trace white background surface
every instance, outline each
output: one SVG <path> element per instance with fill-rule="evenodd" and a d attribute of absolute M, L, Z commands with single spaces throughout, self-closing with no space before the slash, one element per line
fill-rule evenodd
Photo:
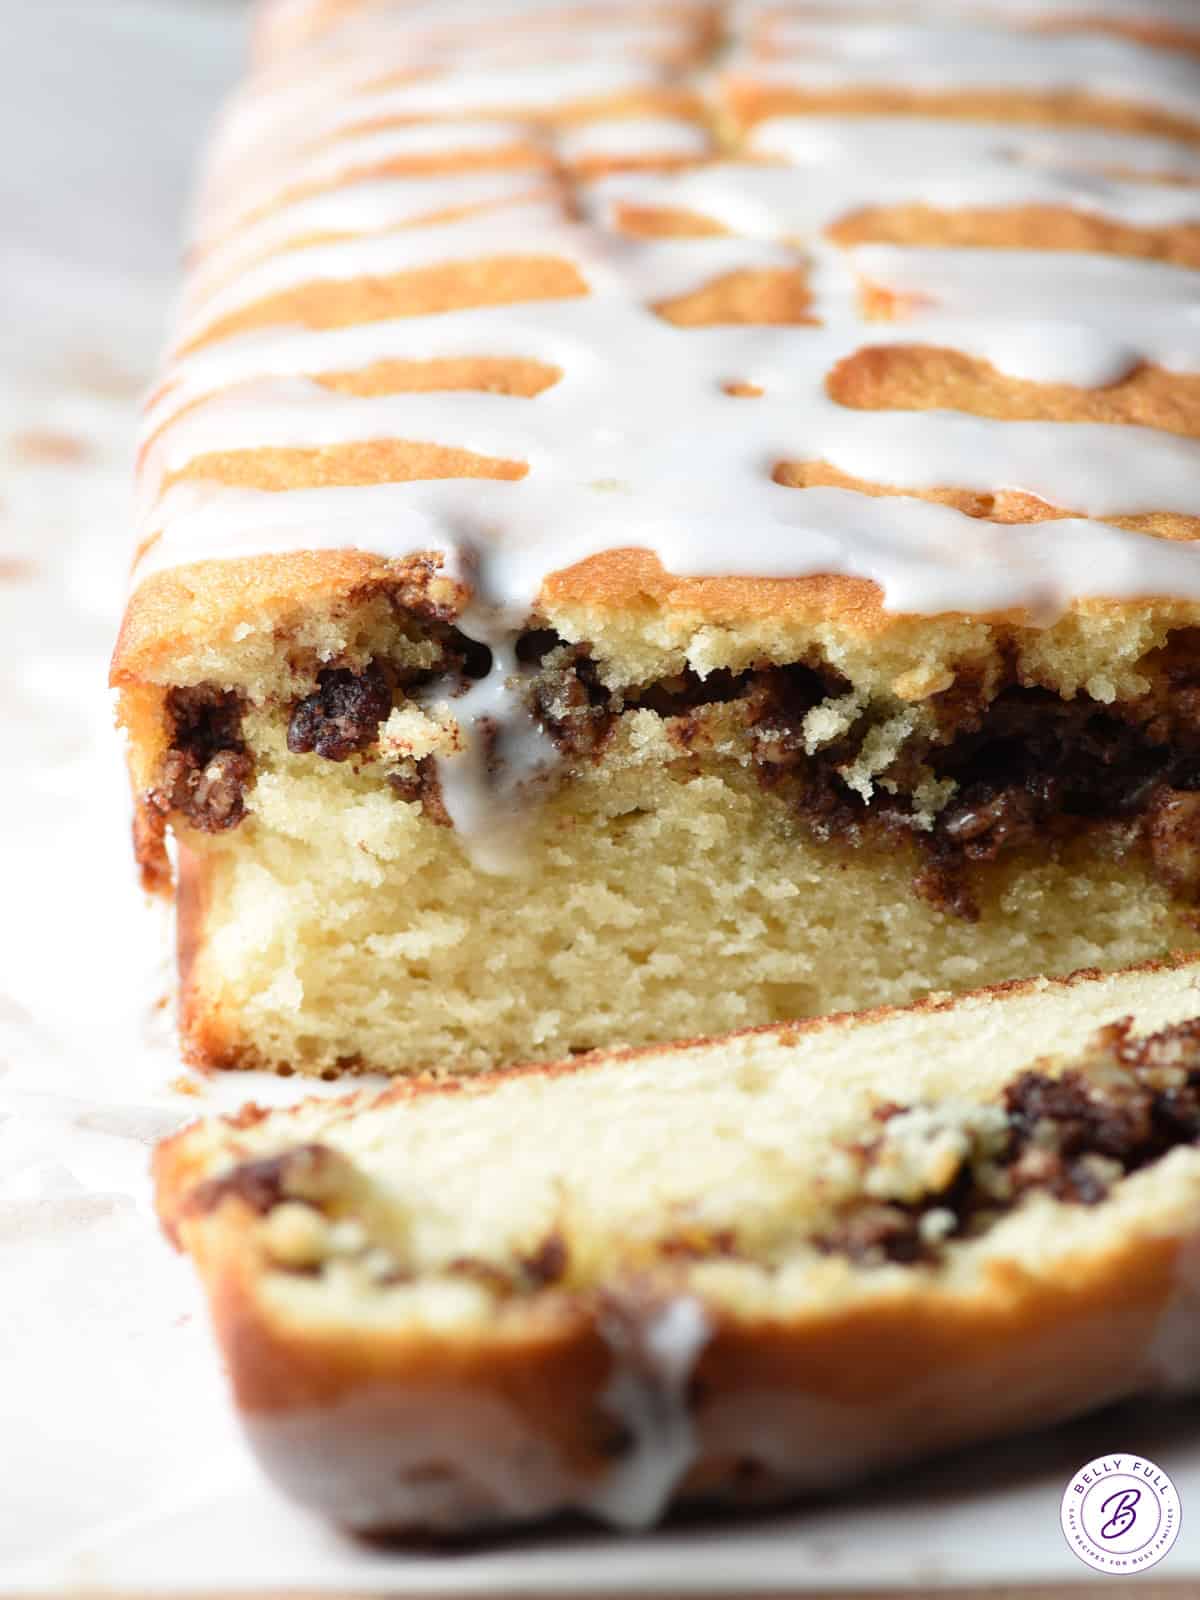
<path fill-rule="evenodd" d="M 306 1585 L 455 1593 L 587 1589 L 737 1590 L 1085 1578 L 1058 1533 L 1058 1497 L 1071 1470 L 1099 1453 L 1138 1450 L 1173 1473 L 1183 1496 L 1183 1534 L 1159 1576 L 1200 1575 L 1200 1410 L 1111 1414 L 1066 1432 L 940 1464 L 841 1506 L 634 1539 L 556 1532 L 491 1552 L 393 1554 L 360 1547 L 282 1503 L 262 1481 L 240 1442 L 191 1273 L 157 1236 L 146 1171 L 152 1141 L 199 1111 L 295 1092 L 284 1083 L 183 1081 L 171 1038 L 164 926 L 137 895 L 127 846 L 127 805 L 103 678 L 122 595 L 128 545 L 127 498 L 138 394 L 149 378 L 169 301 L 190 169 L 218 93 L 238 69 L 241 8 L 221 0 L 0 0 L 0 1115 L 0 1588 Z"/>

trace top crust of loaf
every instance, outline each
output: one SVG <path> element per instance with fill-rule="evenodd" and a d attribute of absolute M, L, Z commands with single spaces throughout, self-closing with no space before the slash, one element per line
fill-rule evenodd
<path fill-rule="evenodd" d="M 135 681 L 178 682 L 177 667 L 206 647 L 233 646 L 248 630 L 271 629 L 283 642 L 316 615 L 344 615 L 370 595 L 385 592 L 422 615 L 459 616 L 470 592 L 440 571 L 437 561 L 395 561 L 353 550 L 319 551 L 200 563 L 151 575 L 139 585 L 127 608 L 113 659 L 112 683 L 119 687 Z M 653 633 L 657 625 L 688 632 L 707 627 L 737 630 L 769 618 L 801 647 L 816 628 L 826 628 L 849 648 L 903 633 L 913 655 L 937 659 L 940 635 L 945 635 L 952 659 L 956 620 L 982 624 L 985 628 L 1048 631 L 1025 611 L 990 614 L 949 613 L 935 618 L 885 609 L 877 584 L 834 574 L 793 579 L 734 577 L 681 579 L 666 572 L 653 552 L 627 548 L 597 556 L 547 578 L 533 612 L 568 635 L 602 634 L 614 622 Z M 1076 603 L 1071 614 L 1084 631 L 1093 618 L 1107 634 L 1127 623 L 1135 633 L 1143 623 L 1174 629 L 1200 624 L 1200 604 L 1164 596 L 1136 603 L 1099 599 Z"/>
<path fill-rule="evenodd" d="M 985 617 L 957 612 L 934 618 L 885 610 L 877 584 L 833 575 L 791 579 L 673 577 L 651 552 L 626 548 L 599 555 L 547 578 L 533 612 L 568 637 L 602 639 L 611 630 L 618 641 L 631 634 L 686 636 L 708 628 L 745 632 L 748 652 L 753 654 L 763 624 L 769 624 L 775 642 L 770 652 L 783 661 L 802 654 L 817 633 L 837 639 L 842 650 L 869 653 L 889 634 L 906 657 L 931 663 L 929 677 L 934 681 L 940 659 L 952 664 L 962 644 L 956 622 L 979 625 L 973 644 L 999 654 L 1002 639 L 1016 630 L 1037 632 L 1053 657 L 1053 641 L 1027 612 L 1013 611 Z M 372 596 L 383 594 L 420 615 L 459 617 L 470 592 L 440 571 L 435 561 L 395 561 L 349 549 L 206 562 L 152 574 L 139 585 L 126 610 L 112 663 L 112 684 L 192 682 L 198 661 L 208 659 L 215 679 L 239 681 L 238 644 L 252 632 L 269 631 L 285 649 L 290 640 L 328 618 L 339 642 L 336 624 Z M 1148 628 L 1164 630 L 1200 625 L 1200 605 L 1166 596 L 1137 603 L 1097 599 L 1072 607 L 1072 633 L 1096 627 L 1110 643 L 1125 628 L 1135 640 Z M 1070 664 L 1063 662 L 1062 681 L 1072 680 Z"/>
<path fill-rule="evenodd" d="M 430 424 L 436 443 L 333 418 L 390 398 L 500 393 L 516 428 L 563 376 L 549 364 L 472 346 L 361 364 L 333 336 L 416 319 L 433 341 L 481 308 L 527 308 L 527 323 L 594 299 L 571 208 L 613 208 L 597 237 L 680 251 L 732 248 L 642 301 L 684 350 L 705 330 L 777 327 L 791 337 L 821 339 L 837 321 L 819 293 L 813 250 L 852 252 L 863 301 L 857 347 L 823 376 L 851 428 L 883 411 L 949 429 L 956 417 L 981 419 L 982 455 L 1023 428 L 1059 429 L 1065 455 L 1089 427 L 1111 429 L 1116 485 L 1122 441 L 1200 438 L 1199 380 L 1141 352 L 1124 373 L 1097 383 L 1023 378 L 925 328 L 940 291 L 898 290 L 878 262 L 892 252 L 1008 251 L 1182 272 L 1200 265 L 1200 211 L 1192 218 L 1186 198 L 1200 123 L 1176 110 L 1190 67 L 1191 34 L 1109 7 L 1095 19 L 1032 9 L 974 51 L 982 58 L 1045 28 L 1045 51 L 1130 91 L 1045 86 L 905 87 L 904 65 L 938 7 L 902 17 L 895 84 L 859 77 L 838 52 L 842 14 L 811 7 L 752 7 L 712 95 L 698 76 L 724 14 L 714 3 L 598 7 L 573 16 L 601 56 L 578 72 L 561 14 L 515 6 L 472 34 L 453 13 L 388 13 L 369 4 L 277 2 L 259 15 L 260 70 L 226 117 L 203 202 L 191 289 L 172 362 L 149 416 L 142 472 L 145 507 L 135 587 L 113 663 L 115 683 L 188 681 L 199 657 L 265 627 L 286 647 L 308 617 L 347 612 L 362 595 L 387 589 L 398 603 L 461 613 L 471 581 L 432 552 L 302 548 L 239 556 L 276 499 L 464 479 L 534 481 L 520 452 L 460 447 Z M 773 627 L 779 649 L 802 647 L 816 630 L 852 652 L 901 633 L 914 660 L 954 654 L 943 633 L 965 620 L 1030 629 L 1044 623 L 1044 595 L 967 605 L 890 602 L 878 577 L 853 573 L 736 574 L 739 509 L 733 504 L 712 575 L 671 573 L 656 551 L 620 541 L 653 506 L 633 496 L 610 549 L 557 563 L 552 551 L 528 602 L 566 635 Z M 1120 175 L 1110 197 L 972 203 L 972 180 L 942 203 L 847 185 L 825 215 L 792 227 L 782 211 L 742 232 L 720 183 L 721 161 L 768 169 L 813 158 L 789 144 L 788 119 L 818 124 L 833 111 L 834 145 L 884 114 L 921 131 L 943 118 L 947 151 L 970 123 L 999 121 L 1018 141 L 1058 127 L 1066 170 Z M 1062 519 L 1094 518 L 1153 545 L 1176 547 L 1200 533 L 1200 505 L 1123 498 L 1108 485 L 1104 512 L 1035 494 L 999 474 L 989 487 L 939 480 L 919 465 L 899 482 L 806 454 L 801 426 L 795 456 L 760 464 L 797 497 L 836 494 L 899 515 L 923 500 L 961 518 L 964 540 L 996 524 L 1028 530 L 1052 552 Z M 1106 592 L 1108 557 L 1075 568 L 1060 606 L 1079 633 L 1195 624 L 1200 610 L 1190 579 L 1147 594 Z M 506 28 L 538 58 L 565 52 L 560 90 L 521 72 L 490 90 L 475 64 L 506 43 Z M 227 495 L 218 557 L 176 530 L 216 490 Z M 308 381 L 295 422 L 267 426 L 257 389 Z M 728 432 L 760 402 L 762 389 L 731 370 Z M 834 60 L 837 90 L 814 89 L 804 66 L 813 48 Z M 446 118 L 468 129 L 435 147 L 422 133 Z M 326 111 L 309 126 L 303 107 L 328 77 Z M 1139 315 L 1156 293 L 1150 277 L 1125 293 Z M 522 249 L 485 242 L 510 216 Z M 1085 158 L 1074 131 L 1118 142 Z M 477 251 L 458 249 L 455 230 L 483 227 Z M 408 49 L 409 71 L 388 68 L 398 40 Z M 238 677 L 236 651 L 215 663 L 226 680 Z M 430 228 L 447 255 L 420 256 Z M 845 146 L 812 169 L 825 181 Z M 671 358 L 646 354 L 648 378 Z M 878 21 L 865 4 L 848 21 Z"/>

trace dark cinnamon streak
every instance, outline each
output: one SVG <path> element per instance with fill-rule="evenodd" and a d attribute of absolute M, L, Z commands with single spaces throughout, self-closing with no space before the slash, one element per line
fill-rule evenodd
<path fill-rule="evenodd" d="M 868 802 L 843 778 L 875 721 L 891 712 L 865 707 L 841 736 L 809 754 L 804 720 L 823 701 L 848 694 L 850 683 L 821 662 L 714 672 L 702 679 L 690 671 L 633 688 L 611 689 L 603 681 L 589 645 L 567 643 L 550 629 L 536 629 L 518 641 L 519 689 L 542 728 L 568 763 L 599 758 L 623 714 L 646 708 L 667 719 L 680 752 L 704 754 L 706 719 L 715 706 L 737 703 L 755 773 L 815 836 L 849 846 L 900 837 L 918 851 L 913 891 L 950 915 L 977 919 L 979 873 L 986 865 L 1020 849 L 1052 853 L 1084 832 L 1105 829 L 1118 852 L 1138 849 L 1179 900 L 1200 901 L 1200 642 L 1192 630 L 1179 631 L 1146 665 L 1153 688 L 1140 698 L 1106 705 L 1082 693 L 1070 700 L 1018 681 L 1014 668 L 1000 685 L 977 683 L 964 667 L 951 688 L 922 703 L 930 731 L 908 736 Z M 370 750 L 395 701 L 446 679 L 452 694 L 492 668 L 488 650 L 453 627 L 437 626 L 437 670 L 416 670 L 376 661 L 359 670 L 327 666 L 289 714 L 288 748 L 339 763 Z M 238 826 L 254 765 L 241 736 L 238 696 L 202 685 L 172 692 L 167 701 L 174 737 L 150 801 L 161 814 L 178 810 L 194 826 L 211 832 Z M 446 826 L 434 763 L 426 761 L 388 779 L 399 799 L 419 802 L 430 820 Z M 949 781 L 954 797 L 931 822 L 913 797 L 924 787 Z"/>
<path fill-rule="evenodd" d="M 238 826 L 245 813 L 245 795 L 254 775 L 254 761 L 241 736 L 242 703 L 238 694 L 208 685 L 170 690 L 165 707 L 172 727 L 172 743 L 160 767 L 159 780 L 147 798 L 152 808 L 161 815 L 180 812 L 192 826 L 206 832 L 218 832 Z"/>
<path fill-rule="evenodd" d="M 227 1199 L 235 1198 L 258 1215 L 265 1215 L 287 1200 L 311 1201 L 323 1195 L 336 1185 L 337 1175 L 347 1170 L 345 1159 L 329 1146 L 313 1143 L 294 1147 L 272 1156 L 240 1163 L 226 1173 L 199 1183 L 189 1196 L 188 1209 L 197 1213 L 213 1211 Z"/>
<path fill-rule="evenodd" d="M 944 1185 L 909 1203 L 860 1200 L 845 1207 L 832 1228 L 815 1240 L 824 1253 L 846 1255 L 859 1262 L 935 1263 L 949 1240 L 977 1234 L 1031 1192 L 1040 1190 L 1063 1202 L 1093 1206 L 1106 1199 L 1115 1181 L 1200 1138 L 1200 1019 L 1178 1024 L 1139 1040 L 1132 1038 L 1132 1018 L 1100 1030 L 1089 1046 L 1086 1074 L 1082 1063 L 1054 1076 L 1035 1067 L 1022 1073 L 1005 1088 L 1002 1100 L 1008 1123 L 1000 1151 L 966 1157 Z M 932 1237 L 921 1225 L 931 1212 L 949 1213 L 950 1225 Z M 865 1172 L 875 1158 L 882 1141 L 877 1137 L 856 1147 Z M 886 1122 L 909 1108 L 890 1106 L 878 1116 Z"/>
<path fill-rule="evenodd" d="M 392 690 L 380 667 L 373 661 L 362 673 L 356 673 L 347 669 L 326 669 L 319 674 L 317 690 L 299 702 L 291 714 L 287 736 L 288 749 L 294 754 L 315 753 L 324 759 L 339 762 L 367 748 L 377 737 L 379 724 L 387 718 L 392 708 Z"/>
<path fill-rule="evenodd" d="M 1144 850 L 1156 875 L 1182 900 L 1200 900 L 1200 640 L 1189 630 L 1174 636 L 1152 667 L 1155 687 L 1140 699 L 1104 704 L 1082 693 L 1070 701 L 1015 679 L 988 693 L 964 671 L 953 688 L 925 702 L 934 730 L 908 738 L 891 766 L 876 775 L 876 792 L 869 802 L 843 779 L 873 721 L 868 707 L 845 734 L 811 754 L 805 748 L 804 720 L 821 702 L 847 694 L 850 684 L 824 665 L 768 666 L 734 675 L 720 670 L 701 680 L 692 672 L 619 694 L 604 691 L 584 647 L 546 650 L 540 667 L 535 711 L 565 754 L 576 756 L 600 749 L 618 715 L 646 707 L 671 720 L 674 741 L 689 752 L 704 749 L 704 713 L 715 704 L 741 703 L 755 772 L 818 837 L 851 846 L 900 835 L 920 851 L 914 889 L 947 913 L 975 920 L 978 869 L 1011 852 L 1033 846 L 1048 853 L 1087 831 L 1106 828 L 1119 851 Z M 954 797 L 929 827 L 913 797 L 930 780 L 955 784 Z"/>

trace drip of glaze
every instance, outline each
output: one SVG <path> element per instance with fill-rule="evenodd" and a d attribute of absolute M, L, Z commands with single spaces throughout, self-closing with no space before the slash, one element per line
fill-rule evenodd
<path fill-rule="evenodd" d="M 615 1526 L 630 1529 L 649 1528 L 662 1514 L 695 1458 L 696 1444 L 687 1391 L 699 1355 L 711 1335 L 709 1319 L 698 1299 L 680 1296 L 646 1317 L 645 1311 L 616 1309 L 601 1325 L 614 1359 L 614 1372 L 604 1396 L 607 1411 L 625 1426 L 630 1440 L 629 1451 L 587 1501 L 587 1509 Z"/>
<path fill-rule="evenodd" d="M 469 841 L 473 866 L 496 876 L 517 873 L 528 859 L 524 844 L 536 810 L 531 803 L 537 791 L 544 789 L 560 768 L 559 753 L 527 707 L 518 682 L 525 672 L 516 657 L 515 642 L 525 619 L 475 601 L 460 619 L 460 628 L 472 640 L 487 645 L 493 659 L 490 671 L 450 702 L 429 691 L 417 698 L 456 718 L 465 746 L 452 756 L 438 757 L 437 768 L 442 804 L 460 838 Z"/>

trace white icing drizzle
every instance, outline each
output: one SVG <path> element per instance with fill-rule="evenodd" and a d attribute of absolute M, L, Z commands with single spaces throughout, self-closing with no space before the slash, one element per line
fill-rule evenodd
<path fill-rule="evenodd" d="M 1034 95 L 1078 91 L 1101 100 L 1145 106 L 1177 115 L 1200 129 L 1200 60 L 1103 34 L 1077 33 L 1062 35 L 980 26 L 952 26 L 939 19 L 898 24 L 868 20 L 850 23 L 793 22 L 787 40 L 793 52 L 780 59 L 761 59 L 741 52 L 728 63 L 733 76 L 748 76 L 768 85 L 821 91 L 900 87 L 920 93 L 1001 90 Z"/>
<path fill-rule="evenodd" d="M 404 226 L 452 208 L 483 208 L 530 198 L 539 188 L 538 176 L 527 171 L 502 171 L 434 178 L 396 178 L 338 188 L 269 212 L 260 222 L 241 230 L 224 245 L 207 254 L 191 278 L 189 299 L 201 299 L 211 287 L 229 279 L 238 269 L 309 236 L 328 234 L 362 234 Z"/>
<path fill-rule="evenodd" d="M 432 552 L 474 595 L 462 627 L 493 649 L 493 672 L 449 705 L 461 728 L 463 753 L 440 761 L 444 803 L 487 867 L 511 865 L 526 796 L 542 787 L 552 752 L 515 691 L 514 641 L 549 574 L 614 547 L 644 546 L 678 576 L 846 574 L 879 584 L 886 608 L 921 614 L 1021 610 L 1048 621 L 1081 598 L 1169 595 L 1200 601 L 1196 547 L 1125 531 L 1102 520 L 1158 512 L 1200 515 L 1200 440 L 1145 427 L 1001 420 L 950 411 L 856 411 L 827 393 L 828 373 L 865 346 L 928 344 L 964 353 L 1025 381 L 1093 387 L 1116 383 L 1143 364 L 1200 373 L 1200 272 L 1162 262 L 1086 252 L 832 245 L 828 227 L 862 208 L 917 203 L 949 211 L 1050 205 L 1148 230 L 1200 222 L 1200 187 L 1141 178 L 1200 179 L 1200 147 L 1155 135 L 905 117 L 775 117 L 753 130 L 744 158 L 612 177 L 561 192 L 529 166 L 336 182 L 361 167 L 413 156 L 526 147 L 555 161 L 706 155 L 704 125 L 664 111 L 555 125 L 564 106 L 687 83 L 716 101 L 723 85 L 651 58 L 668 34 L 683 43 L 702 6 L 644 18 L 622 3 L 592 6 L 564 33 L 561 0 L 504 7 L 531 65 L 496 65 L 495 10 L 445 0 L 355 16 L 250 84 L 227 118 L 200 224 L 201 259 L 184 305 L 175 357 L 149 413 L 140 491 L 140 534 L 155 535 L 138 575 L 206 558 L 352 546 L 393 558 Z M 814 86 L 1000 87 L 1041 94 L 1072 86 L 1111 99 L 1195 114 L 1200 64 L 1093 32 L 1060 36 L 1001 30 L 996 15 L 1033 16 L 1024 0 L 978 6 L 989 25 L 948 24 L 940 3 L 907 9 L 917 22 L 787 20 L 787 59 L 754 60 L 753 37 L 782 25 L 777 6 L 726 7 L 737 76 Z M 311 284 L 354 283 L 456 262 L 533 257 L 569 262 L 587 292 L 566 298 L 400 318 L 320 331 L 278 324 L 184 348 L 260 300 Z M 525 464 L 519 481 L 462 479 L 264 493 L 176 475 L 210 452 L 325 447 L 371 440 L 428 442 Z M 536 399 L 468 392 L 353 397 L 314 383 L 314 376 L 378 363 L 474 356 L 539 360 L 562 375 Z M 812 325 L 676 328 L 651 308 L 735 271 L 803 270 L 811 293 Z M 911 496 L 941 487 L 1032 495 L 1071 515 L 1043 524 L 997 525 Z M 717 219 L 733 236 L 658 240 L 625 238 L 613 225 L 621 205 L 678 207 Z M 845 489 L 785 489 L 771 475 L 780 461 L 817 461 L 910 495 L 875 499 Z M 866 322 L 859 299 L 864 282 L 906 298 L 904 321 Z M 1108 0 L 1087 0 L 1095 15 L 1138 16 Z M 487 208 L 454 223 L 422 220 L 469 207 Z M 735 380 L 763 389 L 753 400 L 726 392 Z"/>
<path fill-rule="evenodd" d="M 1193 0 L 747 0 L 735 10 L 744 28 L 757 22 L 779 30 L 785 37 L 794 24 L 810 22 L 814 13 L 871 15 L 897 20 L 929 19 L 966 26 L 1000 22 L 1019 23 L 1076 20 L 1171 24 L 1196 29 L 1200 24 Z"/>
<path fill-rule="evenodd" d="M 870 245 L 855 248 L 850 256 L 865 280 L 901 295 L 917 295 L 931 300 L 942 312 L 970 314 L 986 296 L 987 318 L 1001 320 L 1012 347 L 991 357 L 1003 371 L 1037 378 L 1036 357 L 1030 361 L 1031 340 L 1041 340 L 1048 321 L 1069 332 L 1081 364 L 1071 376 L 1068 349 L 1049 343 L 1042 346 L 1047 382 L 1052 368 L 1060 374 L 1057 380 L 1088 386 L 1084 368 L 1103 348 L 1123 347 L 1128 353 L 1127 368 L 1140 358 L 1180 371 L 1197 371 L 1197 333 L 1200 328 L 1200 273 L 1158 262 L 1138 262 L 1101 255 L 1025 251 L 1007 253 L 1001 262 L 994 251 L 964 249 L 949 251 Z M 919 313 L 905 324 L 923 332 L 926 325 Z M 1086 341 L 1075 340 L 1071 329 L 1087 329 Z"/>
<path fill-rule="evenodd" d="M 816 170 L 833 163 L 844 177 L 846 167 L 864 169 L 889 181 L 911 177 L 915 170 L 954 175 L 969 182 L 972 163 L 1036 166 L 1071 172 L 1107 169 L 1200 180 L 1200 146 L 1160 136 L 1090 129 L 983 122 L 956 122 L 948 139 L 946 118 L 870 116 L 839 118 L 800 115 L 768 117 L 750 130 L 746 146 L 752 153 L 782 159 L 795 166 Z"/>
<path fill-rule="evenodd" d="M 353 93 L 356 88 L 386 80 L 387 68 L 371 57 L 335 86 L 302 81 L 272 94 L 233 103 L 218 140 L 214 161 L 234 167 L 252 148 L 259 157 L 285 149 L 298 140 L 307 146 L 345 130 L 408 118 L 434 117 L 459 118 L 467 111 L 476 115 L 551 113 L 558 107 L 662 87 L 667 80 L 664 70 L 651 64 L 615 59 L 553 59 L 519 67 L 464 67 L 458 70 L 427 70 L 405 82 L 371 92 Z M 330 96 L 331 87 L 342 92 L 335 99 Z"/>
<path fill-rule="evenodd" d="M 336 244 L 323 244 L 274 256 L 256 265 L 185 312 L 179 332 L 181 343 L 195 339 L 215 322 L 263 298 L 309 282 L 351 282 L 366 275 L 376 277 L 457 261 L 470 261 L 493 255 L 547 256 L 564 251 L 573 235 L 561 227 L 561 206 L 532 205 L 515 214 L 511 210 L 498 220 L 489 217 L 363 237 Z"/>
<path fill-rule="evenodd" d="M 1075 423 L 1063 437 L 1037 422 L 1013 421 L 991 436 L 985 419 L 958 412 L 852 412 L 827 398 L 819 381 L 810 391 L 773 364 L 765 349 L 750 378 L 772 385 L 757 406 L 754 444 L 767 460 L 824 460 L 855 477 L 919 490 L 949 485 L 985 491 L 998 486 L 1022 490 L 1058 506 L 1097 516 L 1130 515 L 1147 507 L 1186 514 L 1195 508 L 1196 441 L 1150 429 L 1127 427 L 1122 442 L 1122 475 L 1096 477 L 1095 464 L 1109 446 L 1113 429 L 1107 424 Z M 485 456 L 531 463 L 523 484 L 501 486 L 518 522 L 553 478 L 565 519 L 584 521 L 597 484 L 622 484 L 624 495 L 650 495 L 662 470 L 662 446 L 648 450 L 643 442 L 657 403 L 680 398 L 679 390 L 656 384 L 628 404 L 621 422 L 607 440 L 586 432 L 586 414 L 596 393 L 567 377 L 553 390 L 554 400 L 528 407 L 505 396 L 484 394 L 397 395 L 366 399 L 334 395 L 305 379 L 279 380 L 224 393 L 181 419 L 154 447 L 155 462 L 168 474 L 206 453 L 240 449 L 250 423 L 258 447 L 311 448 L 369 439 L 437 442 L 450 435 L 460 447 Z M 688 434 L 675 448 L 679 474 L 694 451 L 688 498 L 700 506 L 729 496 L 723 470 L 729 458 L 720 448 L 730 402 L 715 377 L 690 403 Z M 728 344 L 717 337 L 710 372 L 720 374 Z M 150 465 L 142 477 L 149 494 L 157 487 Z M 660 341 L 647 331 L 645 343 L 652 350 Z M 711 447 L 715 462 L 701 453 Z"/>
<path fill-rule="evenodd" d="M 704 155 L 710 145 L 704 127 L 685 119 L 647 116 L 638 118 L 602 119 L 567 128 L 559 135 L 556 144 L 560 157 L 568 163 L 589 159 L 695 157 Z"/>
<path fill-rule="evenodd" d="M 744 237 L 811 238 L 833 222 L 868 206 L 926 205 L 934 209 L 952 211 L 967 208 L 1006 209 L 1028 205 L 1068 208 L 1139 227 L 1163 227 L 1200 221 L 1200 188 L 1168 185 L 1140 185 L 1103 177 L 1011 162 L 1002 152 L 997 159 L 982 158 L 977 147 L 960 163 L 944 156 L 940 166 L 914 166 L 907 160 L 890 172 L 865 163 L 857 149 L 844 161 L 831 156 L 818 167 L 798 172 L 794 167 L 733 162 L 716 163 L 673 174 L 620 174 L 592 185 L 599 202 L 689 209 L 710 217 Z"/>
<path fill-rule="evenodd" d="M 298 163 L 337 158 L 322 148 L 323 141 L 413 117 L 456 118 L 457 108 L 538 116 L 568 104 L 602 103 L 611 96 L 660 87 L 671 79 L 661 59 L 695 41 L 691 11 L 704 15 L 707 0 L 647 16 L 640 5 L 591 3 L 584 8 L 524 0 L 511 6 L 457 3 L 407 7 L 402 18 L 379 10 L 356 11 L 307 49 L 297 49 L 253 77 L 231 100 L 210 154 L 203 209 L 228 207 Z"/>
<path fill-rule="evenodd" d="M 514 122 L 480 120 L 409 124 L 336 140 L 276 165 L 254 181 L 243 178 L 233 196 L 218 192 L 198 217 L 198 239 L 216 240 L 248 216 L 270 205 L 282 192 L 309 189 L 332 183 L 344 174 L 398 160 L 437 156 L 485 156 L 529 141 L 530 129 Z M 478 178 L 478 174 L 463 172 L 462 178 Z"/>
<path fill-rule="evenodd" d="M 602 1321 L 602 1329 L 614 1357 L 614 1372 L 604 1396 L 606 1407 L 629 1430 L 630 1448 L 603 1483 L 588 1497 L 587 1508 L 613 1525 L 630 1529 L 647 1528 L 659 1519 L 695 1458 L 696 1444 L 686 1393 L 697 1359 L 711 1333 L 708 1317 L 698 1299 L 680 1296 L 650 1315 L 620 1312 Z"/>
<path fill-rule="evenodd" d="M 887 500 L 836 488 L 785 489 L 766 480 L 747 507 L 736 545 L 727 532 L 740 498 L 730 490 L 708 506 L 694 489 L 682 487 L 660 522 L 646 527 L 664 567 L 682 577 L 745 575 L 780 578 L 827 573 L 870 577 L 881 585 L 889 609 L 918 615 L 957 611 L 988 613 L 1025 608 L 1049 622 L 1082 593 L 1126 600 L 1164 594 L 1200 602 L 1200 562 L 1178 558 L 1189 548 L 1093 521 L 1069 517 L 1047 524 L 1001 525 L 968 518 L 945 506 L 904 498 Z M 591 487 L 591 506 L 581 494 L 568 505 L 592 512 L 586 521 L 571 522 L 553 485 L 535 490 L 523 506 L 520 535 L 510 524 L 510 483 L 469 480 L 429 482 L 408 486 L 416 492 L 397 499 L 390 484 L 290 491 L 287 495 L 186 483 L 171 488 L 161 506 L 180 538 L 214 558 L 350 546 L 395 559 L 428 551 L 443 555 L 449 572 L 469 570 L 481 595 L 502 613 L 513 614 L 536 593 L 551 544 L 563 567 L 629 542 L 629 493 L 619 480 L 599 479 Z M 139 568 L 147 574 L 175 563 L 160 539 Z M 239 526 L 253 528 L 252 540 L 238 534 Z"/>

